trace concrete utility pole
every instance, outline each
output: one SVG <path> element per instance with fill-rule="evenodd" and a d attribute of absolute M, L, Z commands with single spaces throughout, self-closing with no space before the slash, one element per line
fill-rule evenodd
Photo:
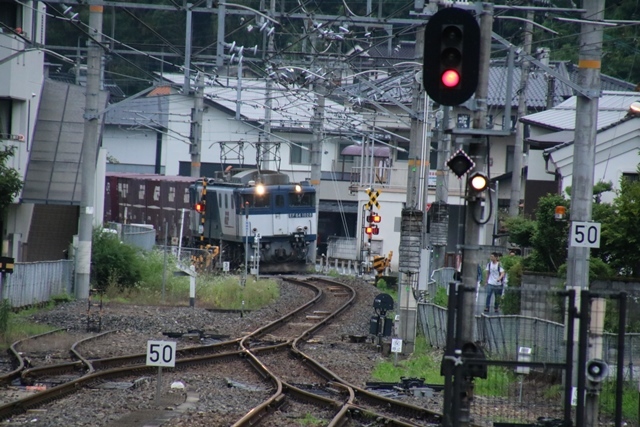
<path fill-rule="evenodd" d="M 187 2 L 186 7 L 186 22 L 185 45 L 185 56 L 184 73 L 184 77 L 183 94 L 187 96 L 190 92 L 190 74 L 191 60 L 192 38 L 192 4 Z"/>
<path fill-rule="evenodd" d="M 473 129 L 486 129 L 487 98 L 491 47 L 493 16 L 493 3 L 483 3 L 483 10 L 480 19 L 480 32 L 481 36 L 478 84 L 475 95 L 477 109 L 474 114 L 473 123 Z M 480 263 L 479 252 L 480 225 L 478 221 L 482 216 L 482 208 L 480 200 L 469 200 L 467 205 L 465 225 L 465 233 L 463 259 L 463 285 L 477 287 L 477 267 Z M 462 342 L 475 342 L 475 292 L 463 292 L 462 312 L 466 315 L 457 317 L 457 321 L 461 323 L 461 334 Z M 469 152 L 476 165 L 475 171 L 486 171 L 487 143 L 485 139 L 471 141 Z M 473 385 L 470 383 L 460 402 L 459 426 L 470 426 L 470 396 L 473 396 L 472 389 Z"/>
<path fill-rule="evenodd" d="M 262 155 L 261 163 L 263 164 L 263 168 L 269 170 L 271 167 L 271 131 L 272 111 L 273 89 L 273 82 L 270 76 L 266 76 L 265 111 L 265 120 L 262 145 L 259 147 L 263 150 L 257 150 L 258 155 Z M 274 34 L 267 33 L 267 48 L 265 54 L 263 55 L 263 59 L 268 61 L 274 50 Z M 275 0 L 271 0 L 269 12 L 269 16 L 275 16 Z"/>
<path fill-rule="evenodd" d="M 524 30 L 524 43 L 523 48 L 524 54 L 521 61 L 521 76 L 516 124 L 516 131 L 514 148 L 513 167 L 511 182 L 511 196 L 509 208 L 509 217 L 518 216 L 521 197 L 522 179 L 522 169 L 524 138 L 524 124 L 518 120 L 526 114 L 526 93 L 528 84 L 529 68 L 529 62 L 528 57 L 531 53 L 534 14 L 532 10 L 528 10 Z M 508 98 L 505 102 L 511 102 Z M 498 195 L 496 192 L 496 200 Z"/>
<path fill-rule="evenodd" d="M 417 318 L 417 302 L 412 291 L 419 288 L 420 267 L 424 267 L 424 245 L 426 237 L 426 220 L 424 200 L 421 200 L 420 183 L 421 174 L 427 169 L 425 178 L 428 179 L 429 158 L 423 158 L 423 146 L 426 142 L 423 133 L 424 124 L 422 120 L 424 109 L 424 90 L 421 83 L 414 78 L 412 90 L 412 112 L 409 149 L 408 172 L 405 207 L 402 211 L 401 242 L 399 250 L 401 280 L 398 289 L 398 300 L 400 320 L 399 335 L 403 342 L 403 353 L 412 353 L 415 346 Z M 415 62 L 422 63 L 424 52 L 424 25 L 416 30 Z M 429 184 L 424 182 L 425 187 Z"/>
<path fill-rule="evenodd" d="M 325 87 L 323 82 L 320 82 L 313 88 L 316 95 L 316 104 L 314 107 L 314 113 L 312 121 L 313 137 L 311 151 L 311 165 L 310 182 L 316 189 L 315 211 L 317 219 L 319 214 L 319 191 L 321 180 L 322 147 L 323 143 L 324 135 L 325 97 Z M 317 240 L 310 245 L 308 257 L 311 257 L 311 261 L 315 266 L 317 247 Z M 318 230 L 310 230 L 317 234 Z"/>
<path fill-rule="evenodd" d="M 448 238 L 449 213 L 448 196 L 448 170 L 446 166 L 446 161 L 450 156 L 451 136 L 443 131 L 449 127 L 450 113 L 450 107 L 442 106 L 442 117 L 440 121 L 437 153 L 436 180 L 435 201 L 430 207 L 431 221 L 430 239 L 434 249 L 434 269 L 444 268 Z"/>
<path fill-rule="evenodd" d="M 199 178 L 201 175 L 201 161 L 202 139 L 202 126 L 204 106 L 203 100 L 204 94 L 204 74 L 199 72 L 196 81 L 196 88 L 194 100 L 194 107 L 191 116 L 190 143 L 191 165 L 191 177 Z"/>
<path fill-rule="evenodd" d="M 99 130 L 99 101 L 100 81 L 102 62 L 102 49 L 99 44 L 90 39 L 88 43 L 87 66 L 87 80 L 84 119 L 85 117 L 81 167 L 82 186 L 78 232 L 78 247 L 76 255 L 76 298 L 85 299 L 89 298 L 94 207 L 93 203 L 95 194 L 95 179 Z M 91 37 L 99 42 L 102 42 L 103 6 L 90 5 L 89 32 Z"/>
<path fill-rule="evenodd" d="M 593 23 L 581 23 L 581 31 L 578 70 L 578 82 L 587 92 L 587 96 L 577 93 L 576 116 L 574 143 L 573 172 L 570 212 L 571 221 L 591 221 L 592 211 L 596 140 L 597 134 L 597 117 L 600 92 L 600 75 L 602 52 L 602 28 L 599 24 L 604 18 L 604 0 L 585 0 L 582 5 L 586 11 L 581 19 L 593 21 Z M 589 248 L 568 246 L 567 289 L 575 288 L 579 296 L 580 290 L 589 288 Z M 598 394 L 588 393 L 585 402 L 585 427 L 597 426 Z M 588 358 L 601 358 L 602 346 L 592 346 Z M 604 321 L 604 313 L 591 313 L 599 321 L 594 330 L 600 329 Z M 573 336 L 574 348 L 578 348 L 578 336 Z M 577 378 L 572 378 L 572 385 L 577 385 Z M 580 307 L 579 297 L 575 304 Z"/>

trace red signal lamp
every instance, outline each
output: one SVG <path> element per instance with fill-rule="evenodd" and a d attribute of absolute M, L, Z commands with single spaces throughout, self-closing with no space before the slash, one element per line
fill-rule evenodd
<path fill-rule="evenodd" d="M 365 233 L 370 236 L 373 234 L 374 234 L 374 227 L 370 226 L 367 226 L 365 229 Z"/>
<path fill-rule="evenodd" d="M 199 202 L 195 204 L 195 210 L 199 213 L 204 213 L 205 209 L 205 205 L 204 204 Z"/>
<path fill-rule="evenodd" d="M 457 86 L 460 82 L 460 74 L 455 70 L 450 69 L 445 71 L 444 72 L 441 77 L 442 84 L 446 87 L 449 88 L 453 88 Z"/>
<path fill-rule="evenodd" d="M 377 214 L 373 214 L 371 219 L 373 220 L 370 222 L 376 223 L 380 223 L 381 221 L 381 216 Z"/>

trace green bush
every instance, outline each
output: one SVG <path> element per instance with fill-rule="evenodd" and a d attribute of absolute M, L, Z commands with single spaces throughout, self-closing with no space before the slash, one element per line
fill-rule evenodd
<path fill-rule="evenodd" d="M 9 325 L 9 320 L 11 313 L 11 305 L 9 300 L 4 299 L 0 304 L 0 334 L 4 335 L 7 333 Z"/>
<path fill-rule="evenodd" d="M 96 229 L 93 234 L 92 255 L 93 286 L 102 292 L 112 285 L 122 289 L 134 287 L 141 279 L 142 275 L 142 255 L 137 249 L 129 245 L 122 243 L 116 235 L 112 233 L 105 233 L 100 229 Z"/>

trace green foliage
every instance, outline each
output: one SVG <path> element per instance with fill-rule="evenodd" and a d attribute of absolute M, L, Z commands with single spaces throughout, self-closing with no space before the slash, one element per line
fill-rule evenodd
<path fill-rule="evenodd" d="M 406 359 L 398 361 L 397 367 L 392 360 L 386 360 L 376 365 L 371 375 L 374 381 L 393 382 L 399 382 L 402 377 L 411 378 L 424 378 L 426 383 L 437 384 L 443 384 L 444 380 L 440 373 L 440 365 L 442 358 L 442 354 L 435 352 L 427 348 L 425 337 L 419 334 L 416 338 L 414 352 Z"/>
<path fill-rule="evenodd" d="M 522 257 L 513 255 L 515 256 L 503 256 L 500 260 L 508 276 L 508 285 L 503 294 L 500 306 L 504 314 L 520 314 L 521 300 L 521 294 L 520 289 L 522 281 L 523 269 Z"/>
<path fill-rule="evenodd" d="M 211 276 L 201 277 L 196 290 L 196 300 L 198 304 L 217 308 L 232 309 L 245 309 L 252 310 L 257 309 L 275 301 L 279 296 L 279 289 L 277 284 L 273 279 L 247 280 L 245 287 L 241 287 L 239 278 L 235 276 Z"/>
<path fill-rule="evenodd" d="M 626 382 L 623 387 L 622 404 L 622 415 L 625 420 L 633 420 L 637 419 L 638 413 L 638 394 L 637 385 Z M 615 408 L 616 400 L 615 387 L 616 385 L 614 381 L 604 381 L 600 395 L 600 411 L 605 414 L 612 416 L 615 414 Z"/>
<path fill-rule="evenodd" d="M 474 393 L 479 395 L 497 397 L 508 396 L 509 392 L 509 387 L 516 382 L 516 377 L 512 370 L 505 367 L 495 366 L 487 366 L 487 379 L 475 379 L 474 383 L 475 383 Z"/>
<path fill-rule="evenodd" d="M 32 315 L 37 309 L 24 310 L 17 314 L 12 312 L 7 300 L 0 306 L 1 316 L 6 318 L 1 321 L 7 324 L 0 333 L 1 340 L 0 347 L 7 348 L 13 343 L 21 339 L 31 336 L 48 332 L 54 329 L 50 326 L 39 323 L 33 323 L 28 321 L 28 317 Z"/>
<path fill-rule="evenodd" d="M 612 210 L 613 214 L 601 219 L 602 223 L 601 242 L 601 248 L 598 255 L 608 262 L 617 274 L 624 276 L 640 276 L 640 251 L 635 250 L 640 244 L 640 230 L 637 219 L 640 215 L 640 182 L 627 179 L 623 176 L 620 180 L 620 189 L 612 204 Z"/>
<path fill-rule="evenodd" d="M 102 291 L 106 290 L 109 286 L 115 286 L 121 288 L 132 288 L 141 280 L 143 267 L 142 262 L 143 258 L 141 253 L 135 248 L 129 245 L 122 243 L 116 235 L 112 233 L 105 233 L 100 229 L 96 229 L 93 234 L 92 253 L 92 269 L 94 277 L 95 287 Z"/>
<path fill-rule="evenodd" d="M 531 239 L 532 254 L 524 260 L 524 268 L 531 271 L 550 272 L 557 272 L 558 268 L 566 261 L 568 240 L 569 225 L 568 221 L 555 221 L 555 210 L 556 206 L 564 206 L 568 212 L 569 202 L 565 198 L 559 195 L 547 194 L 549 195 L 539 198 L 538 205 L 535 215 L 536 228 Z"/>
<path fill-rule="evenodd" d="M 535 234 L 536 228 L 536 222 L 520 216 L 506 218 L 504 221 L 504 225 L 509 235 L 508 239 L 510 243 L 514 244 L 521 247 L 531 247 L 533 235 Z"/>
<path fill-rule="evenodd" d="M 4 299 L 0 304 L 0 335 L 6 335 L 9 325 L 9 320 L 11 313 L 11 305 L 8 300 Z"/>
<path fill-rule="evenodd" d="M 6 165 L 7 161 L 15 154 L 15 147 L 11 146 L 0 150 L 0 220 L 7 208 L 13 201 L 14 197 L 18 195 L 22 188 L 23 183 L 20 179 L 20 175 L 17 170 Z"/>
<path fill-rule="evenodd" d="M 434 297 L 433 298 L 433 303 L 439 306 L 444 307 L 448 307 L 448 301 L 447 288 L 445 287 L 439 286 L 436 291 L 436 293 Z"/>

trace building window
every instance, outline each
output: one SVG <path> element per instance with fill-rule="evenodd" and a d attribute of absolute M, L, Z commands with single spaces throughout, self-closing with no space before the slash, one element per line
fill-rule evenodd
<path fill-rule="evenodd" d="M 631 182 L 636 182 L 640 181 L 640 175 L 639 177 L 638 173 L 622 173 L 623 178 Z"/>
<path fill-rule="evenodd" d="M 514 156 L 514 151 L 515 147 L 513 146 L 507 146 L 506 157 L 505 173 L 514 171 L 513 170 Z"/>
<path fill-rule="evenodd" d="M 0 139 L 9 139 L 9 135 L 11 134 L 11 126 L 12 100 L 4 98 L 6 99 L 0 99 Z"/>
<path fill-rule="evenodd" d="M 340 143 L 339 146 L 339 156 L 338 158 L 340 163 L 346 164 L 349 163 L 354 163 L 354 156 L 352 155 L 343 155 L 341 154 L 344 149 L 349 146 L 354 144 L 348 143 Z"/>
<path fill-rule="evenodd" d="M 21 27 L 21 16 L 22 8 L 16 1 L 12 0 L 0 0 L 0 23 L 1 23 L 12 29 L 16 29 L 17 27 Z"/>
<path fill-rule="evenodd" d="M 290 164 L 304 164 L 308 165 L 311 164 L 311 144 L 307 143 L 297 143 L 296 141 L 296 145 L 291 144 L 290 149 Z M 305 147 L 305 149 L 300 147 Z"/>

